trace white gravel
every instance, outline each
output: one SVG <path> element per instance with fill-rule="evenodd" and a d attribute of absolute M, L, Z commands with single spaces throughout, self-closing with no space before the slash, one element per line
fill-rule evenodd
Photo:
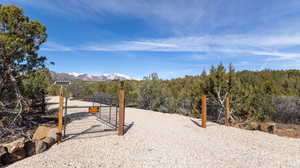
<path fill-rule="evenodd" d="M 174 167 L 249 167 L 253 168 L 264 167 L 291 167 L 300 168 L 300 139 L 287 138 L 257 131 L 250 131 L 218 125 L 214 123 L 208 122 L 206 130 L 201 128 L 191 121 L 193 119 L 179 115 L 173 114 L 167 114 L 131 108 L 126 108 L 126 124 L 134 123 L 123 138 L 115 135 L 115 132 L 94 132 L 108 128 L 103 125 L 93 116 L 89 116 L 79 120 L 75 121 L 68 125 L 67 132 L 68 133 L 77 135 L 59 145 L 54 145 L 52 148 L 45 152 L 23 160 L 9 166 L 10 167 L 51 167 L 55 168 L 68 167 L 144 167 L 163 167 L 161 168 Z M 77 101 L 71 101 L 71 105 L 87 105 L 91 103 Z M 72 109 L 68 110 L 73 113 L 82 112 L 86 112 L 86 109 Z M 87 129 L 89 133 L 78 135 L 77 134 Z M 58 99 L 52 99 L 53 102 Z"/>

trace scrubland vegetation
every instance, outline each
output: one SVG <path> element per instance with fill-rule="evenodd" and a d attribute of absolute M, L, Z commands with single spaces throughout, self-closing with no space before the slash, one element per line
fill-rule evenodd
<path fill-rule="evenodd" d="M 199 116 L 201 95 L 208 95 L 208 114 L 215 120 L 221 121 L 223 117 L 225 108 L 225 97 L 230 95 L 233 118 L 236 121 L 254 120 L 255 121 L 272 121 L 286 123 L 300 123 L 300 70 L 274 70 L 252 71 L 244 71 L 236 72 L 231 64 L 228 68 L 221 64 L 216 67 L 212 66 L 209 72 L 203 72 L 198 76 L 190 76 L 169 80 L 161 80 L 156 73 L 152 74 L 140 81 L 126 81 L 126 89 L 127 106 L 136 106 L 140 108 L 164 112 L 195 116 Z M 86 97 L 101 93 L 117 96 L 120 85 L 118 81 L 102 82 L 73 81 L 68 90 L 70 96 L 77 97 Z M 49 94 L 57 94 L 57 88 L 52 85 L 49 89 Z"/>

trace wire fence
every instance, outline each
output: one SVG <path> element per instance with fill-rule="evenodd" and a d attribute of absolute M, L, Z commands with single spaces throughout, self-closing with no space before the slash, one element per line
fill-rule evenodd
<path fill-rule="evenodd" d="M 85 101 L 91 102 L 94 104 L 91 106 L 98 106 L 99 108 L 99 112 L 96 113 L 97 119 L 110 127 L 114 129 L 117 129 L 118 122 L 119 104 L 118 97 L 110 95 L 103 93 L 99 93 L 88 97 L 81 98 L 77 97 L 76 99 L 84 100 Z"/>

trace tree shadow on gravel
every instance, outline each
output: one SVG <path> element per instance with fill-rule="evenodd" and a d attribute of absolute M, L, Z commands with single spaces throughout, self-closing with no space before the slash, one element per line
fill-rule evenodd
<path fill-rule="evenodd" d="M 69 120 L 71 122 L 76 120 L 80 120 L 90 116 L 92 116 L 94 115 L 88 112 L 77 112 L 79 113 L 74 113 L 68 114 L 65 116 L 67 120 Z"/>
<path fill-rule="evenodd" d="M 97 128 L 102 128 L 104 126 L 101 122 L 101 124 L 95 125 L 90 126 L 89 128 L 82 131 L 78 133 L 68 134 L 67 133 L 63 141 L 67 141 L 73 139 L 86 139 L 102 137 L 107 136 L 116 135 L 116 131 L 118 131 L 114 128 L 107 128 L 100 130 L 93 130 Z M 131 123 L 125 126 L 124 133 L 125 135 L 134 124 L 134 122 Z M 88 135 L 86 134 L 100 134 L 100 135 L 84 137 L 79 137 L 83 135 Z"/>
<path fill-rule="evenodd" d="M 94 129 L 99 127 L 103 127 L 103 125 L 99 124 L 101 125 L 94 125 L 78 133 L 68 134 L 67 133 L 63 141 L 65 142 L 66 141 L 73 139 L 87 139 L 101 137 L 113 135 L 117 134 L 114 131 L 114 129 L 110 129 L 94 130 Z M 105 133 L 103 132 L 109 132 L 109 134 L 102 134 L 94 136 L 82 137 L 80 137 L 78 136 L 90 134 Z"/>
<path fill-rule="evenodd" d="M 202 125 L 200 124 L 200 120 L 198 121 L 196 121 L 192 119 L 189 120 L 197 126 L 197 127 L 201 127 L 202 129 Z M 217 123 L 213 123 L 215 124 L 208 124 L 205 126 L 209 127 L 216 126 Z"/>
<path fill-rule="evenodd" d="M 129 125 L 125 125 L 124 134 L 125 134 L 129 131 L 130 127 L 131 129 L 134 124 L 134 122 L 130 123 Z"/>

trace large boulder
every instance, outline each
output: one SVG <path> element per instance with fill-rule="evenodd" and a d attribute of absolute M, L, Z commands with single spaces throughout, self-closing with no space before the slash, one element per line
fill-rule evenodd
<path fill-rule="evenodd" d="M 2 145 L 5 147 L 6 147 L 9 153 L 12 153 L 16 151 L 24 148 L 24 143 L 25 145 L 26 139 L 24 138 L 20 138 L 12 142 L 5 144 Z"/>
<path fill-rule="evenodd" d="M 33 138 L 31 139 L 36 140 L 41 140 L 47 137 L 48 134 L 51 129 L 50 127 L 44 126 L 39 126 L 33 135 Z"/>
<path fill-rule="evenodd" d="M 45 141 L 40 140 L 36 140 L 35 143 L 35 153 L 38 154 L 43 152 L 47 150 L 47 143 L 43 142 Z"/>

